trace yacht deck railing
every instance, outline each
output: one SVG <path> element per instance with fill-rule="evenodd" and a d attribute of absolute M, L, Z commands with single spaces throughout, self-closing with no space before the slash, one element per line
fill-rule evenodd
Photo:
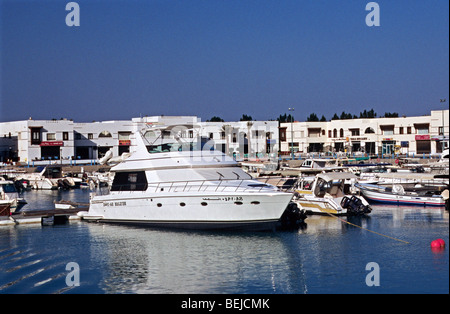
<path fill-rule="evenodd" d="M 112 191 L 117 192 L 134 192 L 138 191 L 155 193 L 162 192 L 166 193 L 175 192 L 235 192 L 239 191 L 244 192 L 259 192 L 264 189 L 277 191 L 286 189 L 283 184 L 286 180 L 282 178 L 275 179 L 271 178 L 265 178 L 261 180 L 237 179 L 207 180 L 166 181 L 166 182 L 148 183 L 146 188 L 142 188 L 142 185 L 137 184 L 115 185 Z"/>

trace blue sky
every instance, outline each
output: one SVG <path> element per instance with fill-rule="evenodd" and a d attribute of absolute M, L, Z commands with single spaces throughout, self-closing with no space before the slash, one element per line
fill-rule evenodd
<path fill-rule="evenodd" d="M 312 113 L 331 119 L 332 115 L 344 111 L 356 114 L 373 108 L 379 117 L 387 111 L 409 116 L 428 114 L 430 110 L 448 108 L 449 88 L 449 2 L 445 0 L 422 1 L 416 0 L 377 1 L 380 8 L 380 27 L 368 27 L 365 23 L 367 1 L 351 0 L 80 0 L 80 27 L 69 27 L 65 24 L 67 0 L 0 0 L 1 95 L 0 121 L 35 119 L 69 118 L 81 122 L 128 119 L 142 115 L 196 115 L 205 120 L 217 115 L 228 121 L 237 121 L 244 113 L 258 120 L 275 119 L 295 106 L 295 119 L 303 121 Z M 441 98 L 447 98 L 446 104 L 439 103 Z"/>

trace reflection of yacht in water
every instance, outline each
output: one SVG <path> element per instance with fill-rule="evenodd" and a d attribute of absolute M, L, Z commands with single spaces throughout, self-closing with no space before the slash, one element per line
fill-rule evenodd
<path fill-rule="evenodd" d="M 279 191 L 276 187 L 256 181 L 243 171 L 234 160 L 220 152 L 203 147 L 201 141 L 195 141 L 191 125 L 187 137 L 182 135 L 188 130 L 188 126 L 171 126 L 167 127 L 153 127 L 143 134 L 135 132 L 137 151 L 117 165 L 111 168 L 115 177 L 108 195 L 96 195 L 91 198 L 89 211 L 78 213 L 84 219 L 105 222 L 130 223 L 166 227 L 197 228 L 232 228 L 269 229 L 274 227 L 280 219 L 291 199 L 292 194 Z"/>

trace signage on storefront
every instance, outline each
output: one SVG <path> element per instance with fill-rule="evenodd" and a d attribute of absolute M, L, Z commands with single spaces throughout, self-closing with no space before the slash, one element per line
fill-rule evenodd
<path fill-rule="evenodd" d="M 42 141 L 40 144 L 40 146 L 64 146 L 64 145 L 63 141 Z"/>
<path fill-rule="evenodd" d="M 426 134 L 422 135 L 415 135 L 415 140 L 430 140 L 430 136 L 429 134 Z"/>
<path fill-rule="evenodd" d="M 119 146 L 130 146 L 131 144 L 131 140 L 119 140 Z"/>

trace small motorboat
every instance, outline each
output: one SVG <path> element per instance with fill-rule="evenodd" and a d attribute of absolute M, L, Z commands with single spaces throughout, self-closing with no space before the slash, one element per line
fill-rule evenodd
<path fill-rule="evenodd" d="M 17 190 L 16 186 L 13 181 L 5 180 L 0 179 L 0 199 L 1 203 L 5 205 L 5 210 L 6 208 L 6 204 L 10 203 L 9 209 L 11 213 L 18 211 L 25 205 L 27 204 L 27 203 L 24 198 L 20 196 Z"/>
<path fill-rule="evenodd" d="M 388 204 L 405 205 L 437 206 L 445 207 L 445 200 L 439 191 L 425 190 L 406 190 L 402 185 L 396 184 L 391 187 L 371 184 L 358 184 L 356 185 L 360 190 L 361 192 L 368 201 Z"/>
<path fill-rule="evenodd" d="M 294 197 L 292 201 L 297 204 L 300 209 L 304 209 L 308 214 L 324 214 L 347 215 L 363 215 L 371 212 L 371 208 L 369 204 L 363 197 L 351 192 L 351 185 L 346 182 L 355 182 L 357 177 L 353 173 L 345 172 L 330 172 L 328 173 L 320 173 L 313 177 L 301 177 L 294 188 Z"/>

